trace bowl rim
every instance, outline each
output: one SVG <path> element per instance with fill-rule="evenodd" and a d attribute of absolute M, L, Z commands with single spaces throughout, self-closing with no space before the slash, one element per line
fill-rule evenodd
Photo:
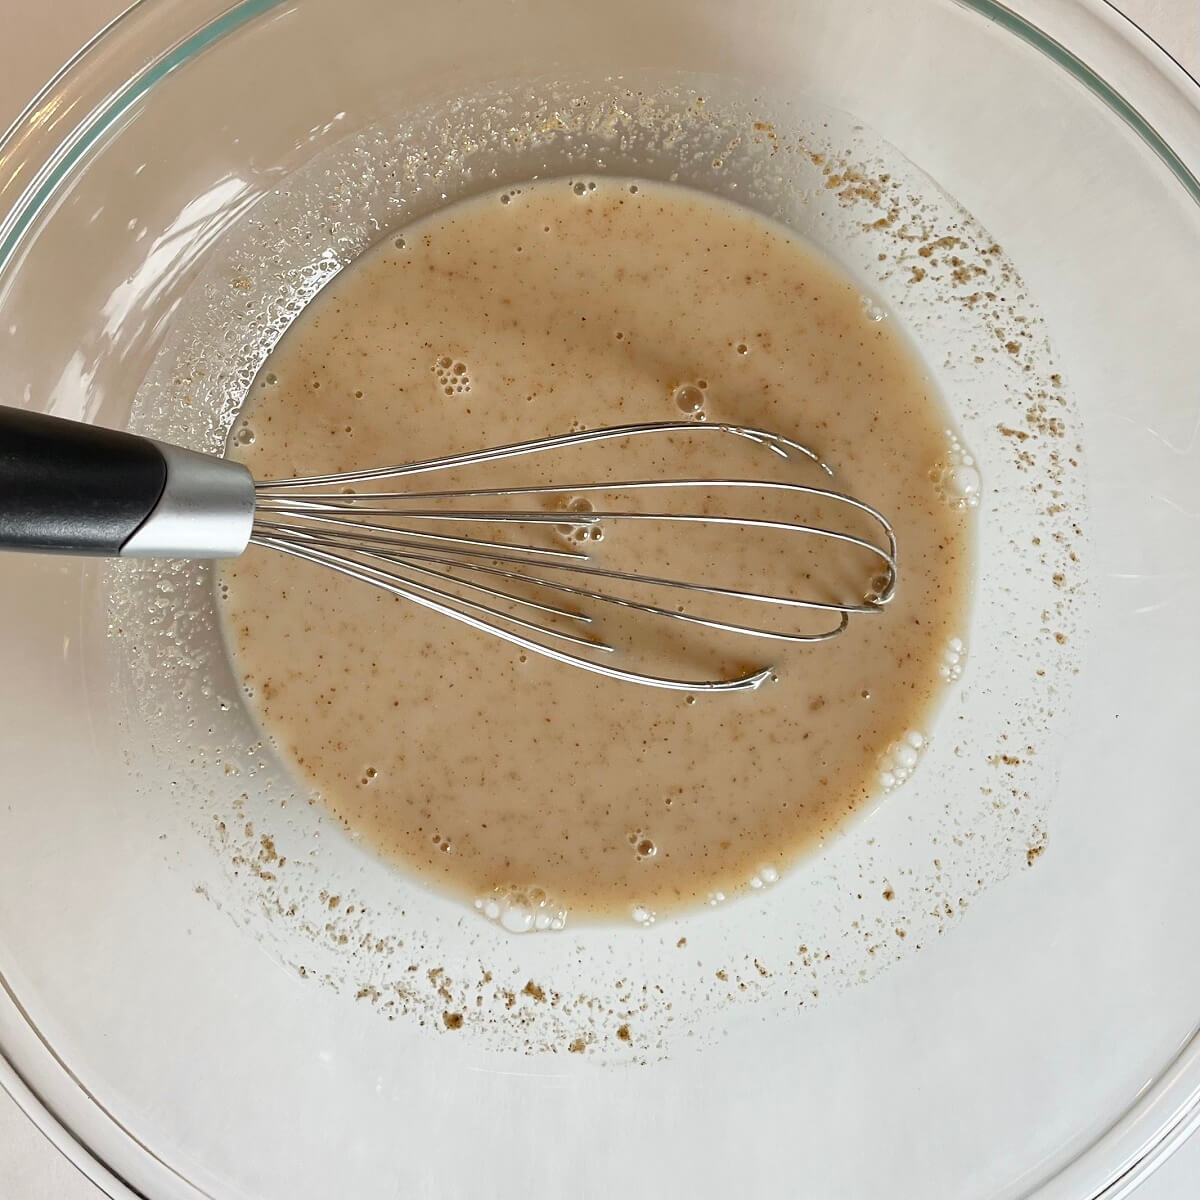
<path fill-rule="evenodd" d="M 0 280 L 5 274 L 38 217 L 92 146 L 161 79 L 243 25 L 285 6 L 289 0 L 137 0 L 95 34 L 47 82 L 0 137 Z M 952 0 L 1042 53 L 1086 88 L 1135 133 L 1170 172 L 1193 202 L 1200 207 L 1200 81 L 1112 0 L 1009 0 Z M 1200 1021 L 1138 1099 L 1055 1174 L 1024 1194 L 1027 1200 L 1121 1200 L 1133 1191 L 1200 1127 Z M 71 1115 L 99 1105 L 34 1024 L 0 970 L 0 1030 L 12 1027 L 38 1063 L 43 1088 L 16 1067 L 16 1047 L 0 1036 L 0 1086 L 73 1165 L 113 1200 L 146 1200 L 72 1125 Z M 99 1108 L 100 1119 L 132 1155 L 166 1170 L 198 1197 L 205 1194 L 180 1178 L 114 1116 Z"/>
<path fill-rule="evenodd" d="M 98 32 L 47 82 L 0 138 L 0 273 L 2 277 L 35 219 L 94 143 L 161 79 L 242 25 L 285 5 L 286 0 L 204 0 L 205 16 L 197 0 L 138 0 Z M 1052 6 L 1032 0 L 1007 5 L 995 0 L 958 0 L 962 5 L 1036 49 L 1087 88 L 1152 150 L 1196 204 L 1200 205 L 1200 85 L 1176 59 L 1110 0 L 1067 0 Z M 122 40 L 150 44 L 151 55 L 140 51 L 123 70 L 124 81 L 105 92 L 89 78 Z M 26 183 L 21 176 L 27 163 L 41 164 Z M 1085 46 L 1090 62 L 1068 47 L 1068 42 Z M 85 102 L 62 103 L 61 97 L 74 92 Z M 175 16 L 187 13 L 188 24 L 181 34 Z M 1139 90 L 1137 104 L 1125 94 L 1131 87 Z"/>

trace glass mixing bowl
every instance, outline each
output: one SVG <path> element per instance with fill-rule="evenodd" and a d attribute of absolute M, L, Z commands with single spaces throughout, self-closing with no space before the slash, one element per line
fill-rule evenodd
<path fill-rule="evenodd" d="M 534 173 L 632 171 L 738 196 L 828 246 L 915 336 L 983 469 L 978 604 L 947 674 L 968 663 L 914 778 L 777 881 L 762 874 L 756 894 L 683 917 L 517 938 L 382 865 L 298 792 L 256 730 L 223 656 L 206 568 L 8 557 L 0 597 L 0 718 L 7 771 L 0 815 L 0 1081 L 112 1196 L 707 1195 L 782 1188 L 815 1196 L 1122 1197 L 1200 1121 L 1199 964 L 1190 947 L 1200 888 L 1193 746 L 1200 639 L 1190 602 L 1200 509 L 1200 349 L 1192 303 L 1200 267 L 1200 93 L 1185 73 L 1099 0 L 1038 3 L 783 0 L 401 5 L 378 0 L 167 0 L 135 7 L 61 72 L 0 143 L 0 394 L 8 402 L 218 448 L 256 365 L 308 295 L 365 246 L 431 206 Z"/>

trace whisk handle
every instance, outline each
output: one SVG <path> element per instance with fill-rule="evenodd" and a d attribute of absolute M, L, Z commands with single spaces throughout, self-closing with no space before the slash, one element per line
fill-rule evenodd
<path fill-rule="evenodd" d="M 250 474 L 242 465 L 130 434 L 0 405 L 0 549 L 101 556 L 211 558 L 233 556 L 245 549 L 253 523 L 254 487 Z"/>

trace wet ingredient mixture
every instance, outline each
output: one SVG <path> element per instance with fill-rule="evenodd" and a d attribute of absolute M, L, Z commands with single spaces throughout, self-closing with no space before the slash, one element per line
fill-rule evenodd
<path fill-rule="evenodd" d="M 866 799 L 903 783 L 918 764 L 933 703 L 962 660 L 970 555 L 971 502 L 979 483 L 924 369 L 897 329 L 834 265 L 787 231 L 727 202 L 664 184 L 603 178 L 542 181 L 458 203 L 413 225 L 342 271 L 302 313 L 263 366 L 230 445 L 259 479 L 338 472 L 421 459 L 602 425 L 687 418 L 769 428 L 811 446 L 838 469 L 836 486 L 886 512 L 899 537 L 901 586 L 884 614 L 854 620 L 842 636 L 824 644 L 712 650 L 775 666 L 777 678 L 751 694 L 699 695 L 648 689 L 564 667 L 323 569 L 257 548 L 222 567 L 220 585 L 230 650 L 266 732 L 328 808 L 362 840 L 517 932 L 606 915 L 638 919 L 768 884 Z M 678 541 L 655 550 L 686 570 L 692 548 Z M 664 637 L 665 654 L 689 652 Z M 564 537 L 585 536 L 565 522 Z"/>

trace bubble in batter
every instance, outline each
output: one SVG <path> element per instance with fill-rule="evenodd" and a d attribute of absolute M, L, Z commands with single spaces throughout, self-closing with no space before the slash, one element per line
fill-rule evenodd
<path fill-rule="evenodd" d="M 767 887 L 777 882 L 779 878 L 779 871 L 772 865 L 762 865 L 750 880 L 750 888 L 757 890 Z"/>
<path fill-rule="evenodd" d="M 463 395 L 471 391 L 471 379 L 465 362 L 455 360 L 452 356 L 443 354 L 435 360 L 432 369 L 435 378 L 446 396 Z"/>
<path fill-rule="evenodd" d="M 921 755 L 927 744 L 927 739 L 919 731 L 908 731 L 903 737 L 890 744 L 880 756 L 879 764 L 878 783 L 882 791 L 888 792 L 906 782 L 914 772 L 920 760 Z"/>
<path fill-rule="evenodd" d="M 697 384 L 682 384 L 674 392 L 675 404 L 681 413 L 691 416 L 698 416 L 703 412 L 705 401 L 704 391 Z"/>
<path fill-rule="evenodd" d="M 521 890 L 509 888 L 499 889 L 491 895 L 475 899 L 474 906 L 485 918 L 496 923 L 509 933 L 518 934 L 533 932 L 559 931 L 565 928 L 567 921 L 567 910 L 556 904 L 540 889 Z"/>
<path fill-rule="evenodd" d="M 868 295 L 864 295 L 861 301 L 864 312 L 869 319 L 875 322 L 881 322 L 886 318 L 887 312 L 874 297 Z"/>
<path fill-rule="evenodd" d="M 962 639 L 956 636 L 952 638 L 947 642 L 939 668 L 939 675 L 947 682 L 957 681 L 962 675 L 965 666 L 966 656 L 966 648 Z"/>
<path fill-rule="evenodd" d="M 948 442 L 948 450 L 943 461 L 939 462 L 931 471 L 931 478 L 939 494 L 946 503 L 959 508 L 973 508 L 979 505 L 982 489 L 982 478 L 974 458 L 961 443 L 956 434 L 948 430 L 945 435 Z"/>

